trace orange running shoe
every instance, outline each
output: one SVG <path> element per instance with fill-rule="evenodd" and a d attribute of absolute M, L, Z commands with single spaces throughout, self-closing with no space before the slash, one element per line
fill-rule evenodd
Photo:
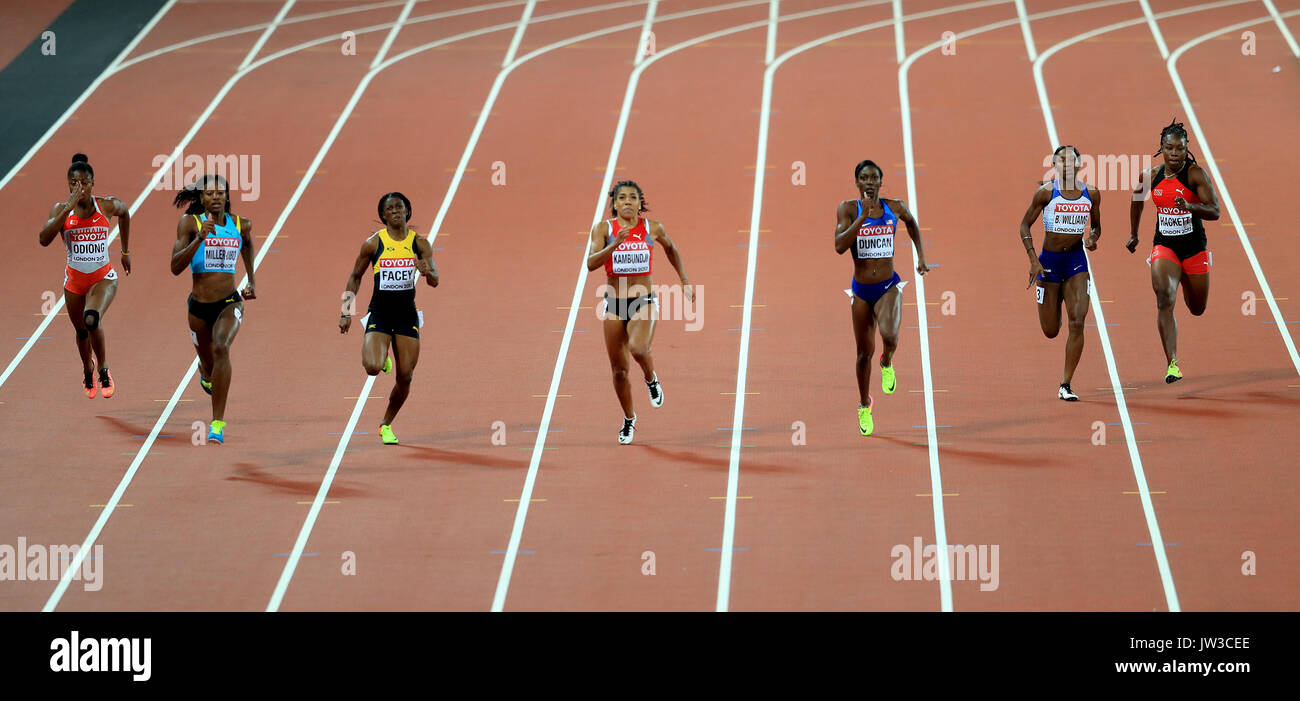
<path fill-rule="evenodd" d="M 99 381 L 101 388 L 101 393 L 104 398 L 111 398 L 115 392 L 115 385 L 113 381 L 111 373 L 107 367 L 103 367 L 98 370 L 99 377 Z"/>
<path fill-rule="evenodd" d="M 94 371 L 96 362 L 92 357 L 92 368 L 91 372 L 85 373 L 84 383 L 84 389 L 88 399 L 92 399 L 96 397 L 97 388 L 94 379 Z"/>

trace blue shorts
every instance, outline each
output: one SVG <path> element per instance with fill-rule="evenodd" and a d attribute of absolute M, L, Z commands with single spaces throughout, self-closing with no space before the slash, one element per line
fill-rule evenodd
<path fill-rule="evenodd" d="M 1042 251 L 1039 260 L 1045 271 L 1038 277 L 1038 281 L 1053 283 L 1062 283 L 1079 273 L 1088 272 L 1088 264 L 1084 248 L 1081 246 L 1071 251 L 1062 252 Z"/>
<path fill-rule="evenodd" d="M 901 280 L 896 271 L 889 280 L 869 285 L 858 283 L 855 278 L 851 280 L 851 288 L 855 296 L 861 299 L 869 304 L 874 305 L 884 294 L 897 285 Z"/>

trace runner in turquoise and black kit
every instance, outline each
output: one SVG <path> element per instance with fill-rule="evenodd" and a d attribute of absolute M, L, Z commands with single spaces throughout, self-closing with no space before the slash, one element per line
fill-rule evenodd
<path fill-rule="evenodd" d="M 212 420 L 207 439 L 224 444 L 224 413 L 232 374 L 229 350 L 242 322 L 243 299 L 256 299 L 255 291 L 251 221 L 231 213 L 228 183 L 219 175 L 205 175 L 202 179 L 177 194 L 173 204 L 187 209 L 178 224 L 171 262 L 171 272 L 179 276 L 188 266 L 193 275 L 193 288 L 188 300 L 188 324 L 199 361 L 200 383 L 203 390 L 212 396 Z M 249 279 L 241 297 L 235 283 L 236 261 L 242 259 Z"/>

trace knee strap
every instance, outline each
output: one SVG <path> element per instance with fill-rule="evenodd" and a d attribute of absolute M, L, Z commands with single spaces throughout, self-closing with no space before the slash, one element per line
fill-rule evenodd
<path fill-rule="evenodd" d="M 89 335 L 89 331 L 85 329 L 76 329 L 76 335 L 79 340 L 83 340 L 87 339 Z"/>
<path fill-rule="evenodd" d="M 84 319 L 87 330 L 92 331 L 97 329 L 100 318 L 100 313 L 95 309 L 85 310 Z"/>

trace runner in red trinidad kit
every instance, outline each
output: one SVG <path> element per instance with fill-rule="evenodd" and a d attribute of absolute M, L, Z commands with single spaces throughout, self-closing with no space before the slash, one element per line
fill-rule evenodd
<path fill-rule="evenodd" d="M 87 398 L 94 398 L 98 389 L 104 398 L 111 398 L 117 390 L 107 364 L 105 335 L 100 321 L 116 296 L 118 277 L 109 260 L 108 237 L 111 229 L 109 218 L 117 216 L 122 241 L 121 260 L 124 273 L 131 272 L 129 247 L 130 212 L 126 205 L 114 197 L 93 196 L 94 172 L 85 154 L 74 154 L 67 175 L 69 194 L 68 200 L 53 205 L 46 223 L 38 233 L 41 246 L 49 246 L 56 235 L 62 235 L 67 255 L 64 286 L 64 296 L 69 319 L 74 327 L 84 375 L 83 385 Z M 96 360 L 98 364 L 98 375 L 96 379 Z"/>
<path fill-rule="evenodd" d="M 1157 210 L 1156 231 L 1152 253 L 1147 260 L 1157 304 L 1157 324 L 1167 363 L 1165 382 L 1172 383 L 1182 378 L 1177 356 L 1177 324 L 1173 312 L 1179 285 L 1183 286 L 1185 303 L 1194 317 L 1203 314 L 1208 301 L 1209 275 L 1212 261 L 1202 220 L 1216 221 L 1220 216 L 1216 193 L 1208 177 L 1188 149 L 1188 137 L 1183 125 L 1174 121 L 1162 130 L 1158 155 L 1163 155 L 1164 164 L 1143 172 L 1134 193 L 1131 209 L 1131 237 L 1125 245 L 1133 253 L 1139 243 L 1138 230 L 1148 188 Z"/>

